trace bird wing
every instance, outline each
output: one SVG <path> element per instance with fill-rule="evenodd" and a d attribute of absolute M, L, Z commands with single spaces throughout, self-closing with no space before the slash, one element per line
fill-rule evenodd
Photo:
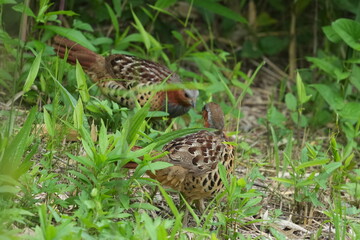
<path fill-rule="evenodd" d="M 159 84 L 166 80 L 170 83 L 180 82 L 179 76 L 175 73 L 171 71 L 166 67 L 160 64 L 150 61 L 142 59 L 132 56 L 120 54 L 116 54 L 108 57 L 106 59 L 108 71 L 117 81 L 124 81 L 128 82 L 124 85 L 128 89 L 132 88 L 139 85 L 139 87 L 148 86 L 154 84 Z"/>
<path fill-rule="evenodd" d="M 212 170 L 216 168 L 218 163 L 222 161 L 227 153 L 228 145 L 224 144 L 225 139 L 221 136 L 214 133 L 203 130 L 203 131 L 180 138 L 174 140 L 165 146 L 164 150 L 170 152 L 166 157 L 166 161 L 171 163 L 176 166 L 180 166 L 186 169 L 190 172 L 197 174 L 203 174 Z"/>

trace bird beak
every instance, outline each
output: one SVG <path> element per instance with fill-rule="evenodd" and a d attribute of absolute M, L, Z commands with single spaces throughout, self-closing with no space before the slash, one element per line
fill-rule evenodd
<path fill-rule="evenodd" d="M 194 109 L 196 106 L 196 99 L 192 99 L 191 101 L 191 105 Z"/>

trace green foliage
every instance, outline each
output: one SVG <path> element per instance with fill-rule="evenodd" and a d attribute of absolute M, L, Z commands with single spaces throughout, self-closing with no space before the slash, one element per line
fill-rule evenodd
<path fill-rule="evenodd" d="M 249 239 L 254 237 L 240 232 L 256 224 L 278 239 L 286 238 L 273 224 L 277 219 L 290 217 L 284 209 L 271 209 L 266 201 L 280 199 L 290 208 L 288 212 L 294 212 L 307 219 L 304 213 L 317 212 L 321 223 L 334 225 L 336 239 L 359 238 L 359 225 L 356 221 L 359 211 L 359 175 L 358 164 L 360 117 L 359 93 L 360 89 L 359 44 L 360 33 L 359 14 L 360 4 L 355 0 L 325 1 L 298 0 L 285 3 L 278 1 L 187 1 L 159 0 L 150 4 L 143 0 L 127 2 L 116 0 L 110 1 L 66 2 L 65 10 L 59 10 L 58 2 L 45 0 L 31 4 L 9 0 L 0 2 L 0 50 L 2 57 L 0 65 L 0 124 L 5 123 L 0 130 L 0 238 L 9 239 L 28 238 L 28 229 L 32 238 L 41 239 L 141 239 L 186 239 L 184 232 L 193 234 L 196 239 Z M 127 109 L 109 100 L 102 100 L 96 84 L 91 83 L 78 62 L 74 67 L 54 56 L 54 51 L 49 43 L 54 35 L 64 36 L 104 56 L 115 53 L 129 54 L 163 63 L 187 81 L 181 87 L 200 89 L 197 107 L 185 117 L 169 120 L 165 112 L 149 112 L 149 106 Z M 155 161 L 168 153 L 160 152 L 163 145 L 176 138 L 202 130 L 200 111 L 205 102 L 214 101 L 221 105 L 226 115 L 227 126 L 234 134 L 236 141 L 231 143 L 237 150 L 238 173 L 228 176 L 223 166 L 218 167 L 226 189 L 210 201 L 202 214 L 185 202 L 194 224 L 190 227 L 183 226 L 184 213 L 173 194 L 152 180 L 143 177 L 144 173 L 168 167 L 168 163 Z M 260 62 L 250 76 L 248 59 L 271 58 L 282 64 L 287 55 L 285 51 L 294 39 L 287 33 L 291 23 L 285 20 L 297 16 L 297 46 L 299 66 L 312 65 L 311 69 L 299 69 L 294 83 L 282 78 L 279 95 L 271 98 L 261 123 L 268 129 L 266 143 L 261 141 L 256 128 L 247 133 L 238 133 L 243 100 L 256 93 L 252 86 L 258 73 L 267 66 Z M 324 36 L 316 36 L 324 45 L 319 47 L 314 57 L 310 48 L 316 40 L 311 37 L 317 25 L 327 25 L 322 28 Z M 138 162 L 138 167 L 130 174 L 121 167 L 130 161 Z M 320 227 L 311 237 L 317 239 L 330 234 Z M 164 121 L 167 127 L 159 126 L 147 119 L 155 116 Z M 159 188 L 162 203 L 148 191 L 155 187 Z M 355 20 L 339 17 L 343 10 L 356 15 Z M 293 195 L 283 200 L 281 196 L 283 189 L 293 191 Z M 9 19 L 16 25 L 16 34 L 7 26 Z M 315 6 L 316 22 L 308 9 Z M 173 88 L 165 83 L 155 90 Z M 26 112 L 27 118 L 22 121 L 22 111 Z M 258 190 L 259 180 L 266 183 Z M 309 28 L 309 21 L 316 24 Z M 163 206 L 170 208 L 168 213 Z"/>

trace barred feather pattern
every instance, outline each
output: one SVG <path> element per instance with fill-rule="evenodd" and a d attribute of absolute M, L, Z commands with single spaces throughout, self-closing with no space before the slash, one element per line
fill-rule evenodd
<path fill-rule="evenodd" d="M 183 193 L 187 200 L 191 202 L 208 198 L 213 196 L 220 192 L 224 187 L 223 183 L 221 179 L 218 167 L 219 163 L 223 164 L 229 175 L 233 171 L 234 165 L 234 151 L 233 147 L 227 144 L 223 143 L 226 139 L 222 133 L 218 132 L 210 132 L 205 130 L 175 140 L 166 145 L 163 150 L 170 153 L 159 160 L 173 164 L 173 166 L 156 171 L 156 175 L 149 173 L 151 177 L 157 179 L 159 182 Z"/>
<path fill-rule="evenodd" d="M 151 61 L 142 59 L 132 56 L 120 54 L 116 54 L 104 57 L 68 39 L 57 36 L 54 39 L 54 46 L 59 56 L 63 58 L 68 50 L 69 54 L 67 61 L 73 65 L 78 61 L 93 81 L 97 84 L 104 95 L 123 106 L 130 108 L 134 108 L 136 100 L 142 107 L 151 100 L 151 110 L 168 110 L 170 117 L 176 117 L 186 113 L 195 104 L 198 94 L 197 90 L 186 90 L 181 89 L 168 91 L 153 91 L 154 86 L 160 84 L 165 81 L 168 83 L 180 83 L 181 81 L 178 75 L 162 65 Z"/>
<path fill-rule="evenodd" d="M 211 128 L 218 126 L 222 127 L 214 132 L 204 130 L 174 140 L 163 146 L 163 150 L 169 153 L 158 160 L 174 164 L 164 169 L 158 170 L 154 173 L 148 172 L 149 176 L 157 180 L 162 184 L 170 187 L 181 192 L 189 202 L 197 201 L 201 210 L 203 207 L 203 200 L 214 196 L 224 189 L 224 185 L 219 172 L 219 163 L 223 164 L 227 172 L 227 178 L 233 171 L 234 167 L 235 155 L 233 146 L 226 143 L 228 140 L 222 129 L 225 123 L 215 123 L 215 121 L 224 121 L 223 113 L 219 105 L 213 103 L 209 103 L 204 107 L 203 114 L 206 121 L 212 120 L 207 124 Z"/>

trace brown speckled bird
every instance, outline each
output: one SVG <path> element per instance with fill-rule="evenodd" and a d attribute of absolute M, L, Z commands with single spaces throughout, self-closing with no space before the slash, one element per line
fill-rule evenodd
<path fill-rule="evenodd" d="M 194 202 L 200 210 L 204 210 L 204 199 L 212 197 L 221 191 L 225 187 L 220 177 L 218 164 L 223 163 L 229 175 L 233 170 L 235 158 L 233 146 L 226 144 L 227 138 L 223 132 L 224 124 L 224 116 L 220 106 L 214 103 L 207 103 L 203 109 L 203 117 L 205 121 L 205 127 L 218 129 L 214 132 L 203 130 L 174 140 L 164 146 L 163 150 L 169 152 L 167 155 L 157 160 L 171 163 L 173 166 L 158 170 L 154 173 L 148 171 L 147 174 L 152 178 L 157 180 L 163 185 L 168 186 L 182 193 L 189 203 Z M 135 163 L 131 162 L 124 166 L 129 169 L 136 167 Z"/>
<path fill-rule="evenodd" d="M 165 81 L 168 83 L 180 83 L 180 77 L 175 73 L 164 66 L 154 62 L 127 55 L 120 54 L 116 54 L 104 57 L 68 39 L 59 36 L 55 36 L 53 45 L 58 55 L 63 59 L 67 51 L 69 51 L 67 61 L 72 64 L 76 64 L 76 59 L 93 81 L 97 84 L 104 95 L 123 106 L 130 108 L 134 108 L 135 104 L 134 98 L 129 94 L 123 92 L 127 90 L 133 91 L 134 95 L 140 106 L 144 106 L 147 101 L 151 100 L 150 110 L 154 111 L 159 110 L 168 112 L 170 117 L 176 117 L 184 114 L 188 112 L 190 108 L 195 106 L 198 94 L 198 90 L 179 89 L 175 90 L 159 91 L 153 94 L 149 87 L 160 84 Z"/>

